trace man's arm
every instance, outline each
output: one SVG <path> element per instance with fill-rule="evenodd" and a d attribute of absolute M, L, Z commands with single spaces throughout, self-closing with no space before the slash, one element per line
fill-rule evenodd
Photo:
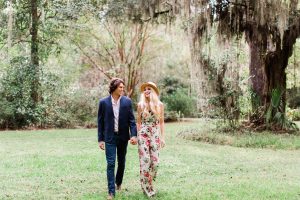
<path fill-rule="evenodd" d="M 129 116 L 129 123 L 131 136 L 130 143 L 134 145 L 137 143 L 137 138 L 136 140 L 137 135 L 137 131 L 135 119 L 133 112 L 132 105 L 132 101 L 130 100 Z"/>
<path fill-rule="evenodd" d="M 98 113 L 97 125 L 98 123 L 98 141 L 100 149 L 104 150 L 104 132 L 103 134 L 104 127 L 103 110 L 103 105 L 101 104 L 103 104 L 100 100 L 99 104 Z"/>

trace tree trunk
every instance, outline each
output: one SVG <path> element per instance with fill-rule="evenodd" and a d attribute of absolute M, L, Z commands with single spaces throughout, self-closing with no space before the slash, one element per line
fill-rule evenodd
<path fill-rule="evenodd" d="M 271 43 L 269 40 L 268 44 L 266 38 L 263 40 L 264 37 L 260 35 L 260 37 L 247 37 L 247 41 L 249 45 L 250 49 L 250 76 L 251 86 L 254 93 L 252 96 L 252 110 L 253 115 L 251 121 L 258 125 L 266 123 L 265 114 L 270 104 L 271 104 L 272 92 L 274 89 L 278 89 L 281 93 L 281 98 L 280 107 L 278 108 L 281 113 L 285 113 L 286 99 L 286 82 L 287 80 L 285 70 L 288 64 L 288 60 L 292 53 L 293 46 L 296 41 L 296 37 L 293 37 L 293 33 L 287 30 L 284 34 L 282 42 L 279 36 L 273 39 L 277 42 Z"/>
<path fill-rule="evenodd" d="M 278 89 L 282 92 L 281 103 L 280 112 L 285 113 L 286 99 L 286 83 L 287 79 L 286 78 L 286 74 L 285 70 L 287 66 L 289 57 L 287 53 L 288 52 L 281 51 L 280 52 L 272 53 L 267 54 L 266 61 L 265 59 L 266 71 L 267 79 L 266 83 L 267 91 L 267 97 L 266 101 L 268 105 L 271 101 L 271 94 L 273 89 Z"/>
<path fill-rule="evenodd" d="M 250 50 L 250 63 L 249 67 L 250 79 L 250 85 L 253 93 L 251 101 L 252 101 L 252 110 L 255 111 L 261 106 L 265 104 L 266 102 L 267 93 L 266 88 L 267 90 L 266 83 L 267 78 L 266 75 L 265 68 L 265 64 L 263 56 L 263 53 L 258 42 L 252 41 L 248 41 L 249 46 Z"/>
<path fill-rule="evenodd" d="M 8 13 L 8 33 L 7 44 L 8 52 L 9 52 L 11 47 L 12 41 L 12 37 L 13 21 L 13 11 L 12 0 L 9 0 L 8 3 L 8 10 L 9 8 Z"/>
<path fill-rule="evenodd" d="M 39 74 L 39 64 L 38 45 L 38 23 L 39 19 L 38 14 L 38 4 L 37 0 L 31 0 L 31 23 L 32 21 L 30 33 L 31 35 L 31 64 L 33 68 L 32 73 L 33 71 L 33 78 L 32 91 L 31 96 L 35 104 L 37 104 L 39 100 Z"/>

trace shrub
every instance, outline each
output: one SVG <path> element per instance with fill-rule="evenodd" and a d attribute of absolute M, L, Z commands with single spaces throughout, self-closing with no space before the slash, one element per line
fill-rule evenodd
<path fill-rule="evenodd" d="M 1 107 L 0 122 L 0 128 L 17 128 L 29 125 L 35 123 L 40 114 L 40 110 L 36 108 L 31 96 L 34 77 L 34 68 L 30 64 L 29 59 L 22 57 L 18 57 L 13 59 L 10 66 L 2 78 L 0 85 L 1 85 L 0 92 L 0 103 Z"/>
<path fill-rule="evenodd" d="M 73 123 L 80 126 L 85 126 L 94 127 L 96 126 L 97 108 L 99 99 L 98 98 L 99 95 L 97 93 L 93 93 L 88 90 L 82 89 L 75 91 L 74 93 L 69 96 L 69 100 L 68 105 L 65 105 L 66 112 L 72 113 L 72 117 L 74 121 Z"/>
<path fill-rule="evenodd" d="M 288 109 L 286 114 L 288 118 L 294 121 L 299 121 L 300 119 L 300 109 Z"/>
<path fill-rule="evenodd" d="M 162 102 L 164 102 L 166 106 L 165 108 L 165 112 L 167 112 L 166 116 L 166 120 L 168 118 L 172 119 L 172 121 L 176 119 L 176 118 L 185 117 L 192 117 L 196 116 L 197 113 L 195 113 L 196 109 L 196 100 L 193 96 L 189 94 L 189 87 L 187 86 L 183 83 L 177 78 L 169 76 L 162 78 L 159 85 L 162 87 L 161 94 L 161 98 Z"/>
<path fill-rule="evenodd" d="M 291 108 L 295 108 L 293 109 L 298 108 L 300 108 L 300 95 L 294 97 L 290 99 L 289 100 L 289 107 Z"/>
<path fill-rule="evenodd" d="M 174 122 L 179 121 L 180 115 L 181 114 L 175 111 L 170 111 L 166 110 L 164 113 L 164 121 L 167 122 Z"/>
<path fill-rule="evenodd" d="M 195 99 L 194 99 L 189 96 L 188 95 L 185 89 L 178 89 L 173 93 L 171 94 L 166 96 L 163 98 L 163 102 L 167 105 L 167 110 L 170 111 L 174 111 L 181 114 L 182 116 L 188 117 L 193 116 L 193 113 L 196 109 L 196 104 Z"/>
<path fill-rule="evenodd" d="M 40 73 L 39 82 L 39 88 L 40 100 L 36 104 L 31 98 L 34 69 L 30 64 L 29 59 L 22 57 L 17 59 L 14 59 L 11 65 L 3 76 L 0 82 L 0 128 L 12 128 L 10 129 L 22 128 L 32 126 L 43 128 L 53 127 L 64 128 L 69 128 L 77 126 L 95 127 L 96 123 L 97 106 L 98 102 L 99 92 L 90 90 L 76 89 L 71 88 L 69 83 L 65 82 L 63 78 L 57 75 L 47 72 Z"/>

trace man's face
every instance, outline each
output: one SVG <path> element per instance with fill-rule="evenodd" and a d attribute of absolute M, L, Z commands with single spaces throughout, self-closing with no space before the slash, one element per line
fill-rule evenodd
<path fill-rule="evenodd" d="M 124 89 L 125 87 L 123 83 L 120 83 L 116 90 L 113 92 L 115 95 L 122 96 L 124 93 Z"/>

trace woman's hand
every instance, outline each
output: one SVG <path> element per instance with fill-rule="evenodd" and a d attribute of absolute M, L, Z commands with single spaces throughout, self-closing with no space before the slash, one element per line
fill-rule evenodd
<path fill-rule="evenodd" d="M 137 144 L 137 139 L 134 135 L 134 137 L 131 137 L 130 142 L 130 144 L 135 145 Z"/>
<path fill-rule="evenodd" d="M 162 139 L 160 141 L 160 146 L 161 148 L 165 147 L 165 141 L 166 140 Z"/>

